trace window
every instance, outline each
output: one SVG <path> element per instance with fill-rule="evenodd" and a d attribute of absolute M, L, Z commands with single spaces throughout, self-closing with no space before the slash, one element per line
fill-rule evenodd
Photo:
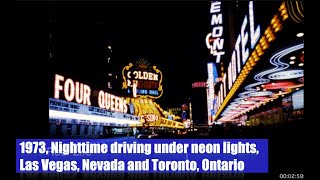
<path fill-rule="evenodd" d="M 67 124 L 66 133 L 66 135 L 71 135 L 72 129 L 72 124 Z"/>
<path fill-rule="evenodd" d="M 87 135 L 88 133 L 88 125 L 85 125 L 84 128 L 84 134 Z"/>

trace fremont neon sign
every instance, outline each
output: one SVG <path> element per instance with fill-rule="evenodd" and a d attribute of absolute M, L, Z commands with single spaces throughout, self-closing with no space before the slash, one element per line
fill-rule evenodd
<path fill-rule="evenodd" d="M 210 12 L 212 15 L 211 21 L 211 25 L 213 26 L 211 34 L 212 39 L 213 37 L 212 45 L 208 47 L 211 51 L 211 54 L 216 57 L 216 63 L 219 63 L 222 55 L 226 54 L 225 53 L 223 50 L 224 40 L 224 38 L 222 38 L 223 34 L 223 20 L 221 10 L 221 2 L 219 1 L 212 1 L 211 4 Z M 208 37 L 205 41 L 209 41 Z"/>

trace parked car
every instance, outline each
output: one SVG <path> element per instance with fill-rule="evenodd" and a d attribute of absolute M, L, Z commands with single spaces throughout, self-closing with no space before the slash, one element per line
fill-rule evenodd
<path fill-rule="evenodd" d="M 157 138 L 158 136 L 159 135 L 151 131 L 144 131 L 146 132 L 142 132 L 135 137 L 140 138 L 142 139 L 143 138 Z"/>

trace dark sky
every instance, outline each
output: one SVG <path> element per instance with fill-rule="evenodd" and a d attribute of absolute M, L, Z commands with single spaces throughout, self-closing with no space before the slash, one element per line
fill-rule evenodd
<path fill-rule="evenodd" d="M 144 58 L 149 61 L 151 65 L 155 65 L 163 72 L 163 85 L 164 93 L 162 97 L 156 100 L 163 108 L 172 107 L 179 107 L 190 95 L 192 82 L 197 81 L 204 81 L 207 79 L 206 70 L 206 63 L 213 60 L 205 44 L 205 37 L 210 31 L 210 2 L 162 2 L 106 2 L 90 3 L 86 2 L 58 3 L 52 3 L 48 6 L 49 24 L 49 31 L 52 37 L 52 43 L 51 47 L 53 54 L 53 62 L 57 68 L 72 75 L 74 79 L 78 79 L 89 84 L 103 82 L 103 76 L 96 72 L 101 71 L 101 62 L 106 59 L 106 48 L 109 43 L 112 47 L 112 62 L 114 70 L 121 75 L 122 68 L 130 62 L 135 62 L 140 59 Z"/>

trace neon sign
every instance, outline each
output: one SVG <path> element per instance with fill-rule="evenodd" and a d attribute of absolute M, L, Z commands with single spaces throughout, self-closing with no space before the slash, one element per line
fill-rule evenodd
<path fill-rule="evenodd" d="M 162 84 L 162 74 L 160 70 L 155 66 L 150 66 L 148 62 L 144 59 L 142 59 L 135 63 L 136 64 L 129 63 L 129 65 L 125 66 L 122 71 L 123 79 L 123 84 L 122 88 L 127 89 L 129 93 L 133 95 L 133 97 L 144 97 L 157 98 L 161 97 L 163 93 Z"/>
<path fill-rule="evenodd" d="M 90 96 L 91 94 L 91 88 L 87 85 L 82 83 L 76 82 L 69 78 L 65 80 L 66 79 L 62 76 L 57 74 L 55 75 L 54 94 L 54 98 L 59 99 L 60 97 L 60 91 L 64 90 L 64 96 L 67 101 L 72 101 L 75 99 L 77 103 L 91 106 Z M 63 86 L 61 85 L 60 84 L 61 81 L 64 81 L 64 85 Z"/>
<path fill-rule="evenodd" d="M 278 80 L 290 79 L 303 77 L 304 75 L 304 70 L 286 70 L 288 71 L 283 71 L 274 73 L 269 75 L 268 77 L 269 79 Z"/>
<path fill-rule="evenodd" d="M 196 82 L 192 83 L 192 88 L 202 88 L 207 87 L 207 82 Z"/>
<path fill-rule="evenodd" d="M 213 74 L 214 67 L 214 63 L 207 63 L 208 79 L 208 84 L 207 99 L 208 117 L 208 125 L 212 125 L 213 123 L 213 117 L 212 117 L 214 114 L 214 107 L 213 103 L 214 97 L 214 72 Z"/>
<path fill-rule="evenodd" d="M 63 91 L 64 97 L 67 101 L 71 102 L 72 101 L 76 101 L 77 103 L 86 105 L 91 106 L 91 91 L 92 93 L 90 86 L 79 82 L 76 82 L 69 78 L 67 79 L 63 76 L 57 74 L 55 75 L 54 88 L 54 98 L 59 99 L 60 99 L 60 92 Z M 100 108 L 123 113 L 127 113 L 128 108 L 126 100 L 124 98 L 113 95 L 100 90 L 98 94 L 98 104 Z M 63 82 L 63 85 L 60 83 Z"/>
<path fill-rule="evenodd" d="M 255 28 L 254 19 L 253 3 L 254 2 L 250 1 L 248 6 L 249 8 L 249 15 L 245 15 L 240 30 L 240 32 L 236 40 L 235 47 L 235 48 L 232 53 L 231 60 L 229 64 L 227 69 L 227 73 L 223 75 L 223 81 L 220 90 L 220 91 L 224 93 L 218 93 L 219 105 L 217 108 L 219 108 L 223 101 L 226 96 L 228 90 L 230 91 L 236 80 L 241 71 L 249 57 L 249 51 L 253 50 L 254 49 L 257 42 L 261 35 L 260 30 L 260 25 L 256 26 Z"/>
<path fill-rule="evenodd" d="M 212 31 L 206 38 L 207 47 L 210 49 L 210 53 L 217 58 L 216 59 L 216 63 L 219 63 L 222 55 L 226 54 L 225 53 L 223 50 L 224 40 L 224 38 L 222 38 L 223 34 L 223 20 L 221 10 L 221 2 L 219 1 L 215 1 L 211 2 L 210 13 L 212 14 L 211 23 L 212 27 L 213 25 Z M 212 37 L 212 45 L 208 45 L 210 36 Z"/>
<path fill-rule="evenodd" d="M 141 116 L 141 118 L 148 122 L 154 122 L 159 120 L 159 116 L 154 114 L 145 114 Z"/>

